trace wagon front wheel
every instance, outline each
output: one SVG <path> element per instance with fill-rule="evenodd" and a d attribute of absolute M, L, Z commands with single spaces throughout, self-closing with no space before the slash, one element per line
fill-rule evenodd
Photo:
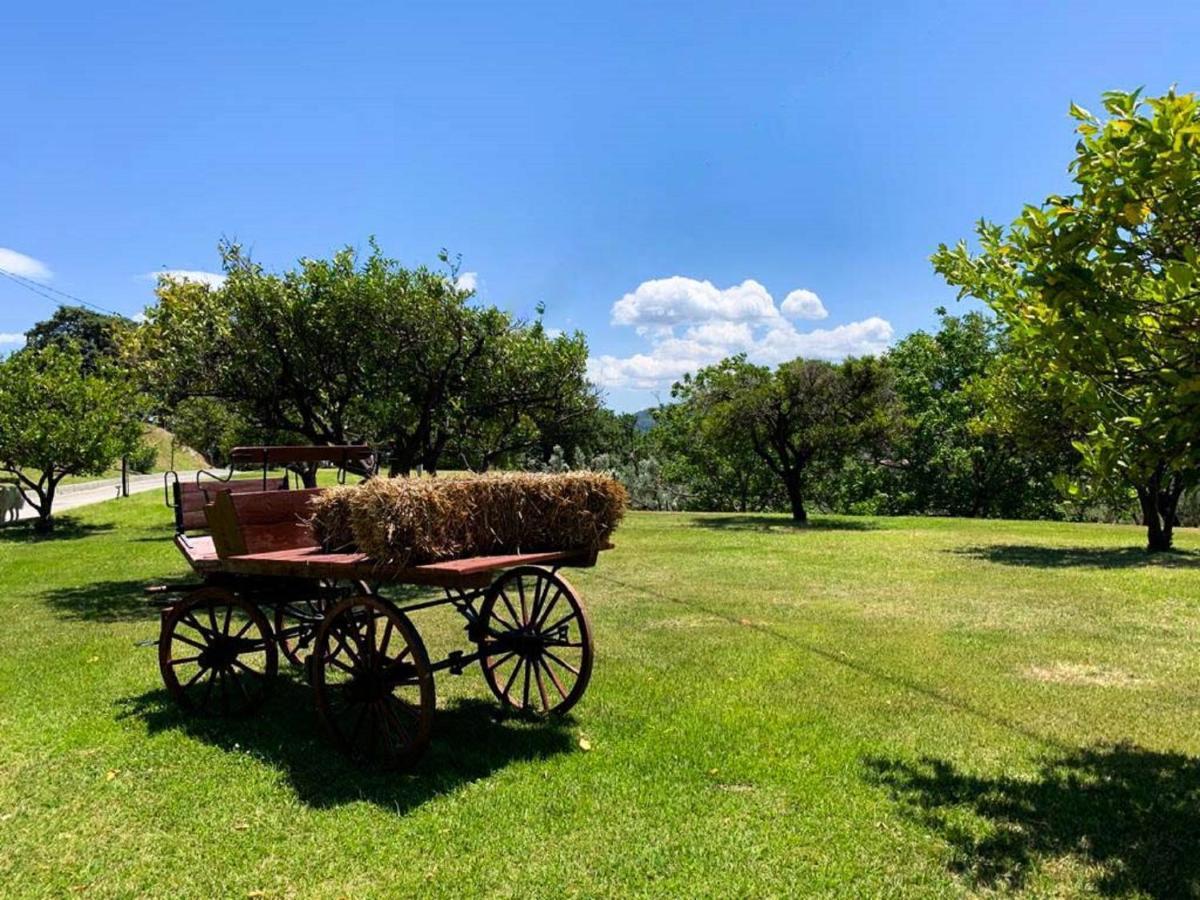
<path fill-rule="evenodd" d="M 278 660 L 274 637 L 267 619 L 258 608 L 223 588 L 210 587 L 197 590 L 169 608 L 163 618 L 159 642 L 160 669 L 166 689 L 182 707 L 206 715 L 243 715 L 257 708 L 269 692 L 271 681 L 277 672 Z"/>
<path fill-rule="evenodd" d="M 479 613 L 484 653 L 481 663 L 485 680 L 497 699 L 507 707 L 543 716 L 565 713 L 579 701 L 589 683 L 593 661 L 592 632 L 587 612 L 577 592 L 563 576 L 539 567 L 523 566 L 505 572 L 490 586 Z"/>
<path fill-rule="evenodd" d="M 435 704 L 433 675 L 425 647 L 411 621 L 390 603 L 376 596 L 364 595 L 345 599 L 330 610 L 319 628 L 313 650 L 317 663 L 311 669 L 318 713 L 334 740 L 354 759 L 388 768 L 406 767 L 416 761 L 429 743 Z"/>

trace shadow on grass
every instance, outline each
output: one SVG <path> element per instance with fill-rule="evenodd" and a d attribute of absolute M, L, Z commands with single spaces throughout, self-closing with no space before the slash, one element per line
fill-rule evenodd
<path fill-rule="evenodd" d="M 888 788 L 913 817 L 951 844 L 954 870 L 977 887 L 987 889 L 1019 889 L 1041 865 L 1068 858 L 1096 870 L 1091 888 L 1106 896 L 1137 894 L 1158 897 L 1200 896 L 1200 759 L 1180 754 L 1158 753 L 1122 743 L 1114 746 L 1075 750 L 1047 761 L 1032 780 L 1004 775 L 989 779 L 959 771 L 948 761 L 926 758 L 916 764 L 886 759 L 868 759 L 869 778 Z M 982 830 L 963 823 L 963 810 L 984 820 Z"/>
<path fill-rule="evenodd" d="M 502 718 L 497 705 L 479 700 L 460 700 L 447 709 L 439 709 L 434 717 L 433 740 L 428 750 L 411 772 L 386 772 L 358 766 L 342 755 L 325 737 L 315 711 L 312 691 L 294 676 L 281 674 L 266 707 L 247 719 L 200 718 L 182 711 L 162 688 L 126 700 L 121 718 L 139 718 L 151 733 L 177 731 L 226 751 L 247 753 L 280 771 L 303 803 L 317 809 L 366 800 L 400 815 L 463 785 L 484 778 L 512 763 L 545 759 L 574 749 L 570 719 L 531 722 L 512 717 Z"/>
<path fill-rule="evenodd" d="M 63 619 L 102 622 L 115 622 L 157 619 L 160 614 L 158 607 L 152 605 L 145 591 L 148 581 L 144 579 L 133 580 L 103 581 L 46 591 L 40 597 L 57 614 Z"/>
<path fill-rule="evenodd" d="M 114 523 L 84 523 L 72 517 L 54 517 L 54 529 L 47 533 L 39 532 L 34 529 L 35 520 L 29 519 L 7 524 L 0 526 L 0 542 L 21 543 L 37 543 L 73 540 L 90 536 L 94 534 L 114 531 Z"/>
<path fill-rule="evenodd" d="M 950 552 L 989 562 L 1015 566 L 1043 568 L 1064 568 L 1081 567 L 1111 569 L 1153 566 L 1169 568 L 1181 568 L 1200 567 L 1200 553 L 1179 550 L 1165 553 L 1150 553 L 1141 548 L 1056 547 L 1033 545 L 984 545 L 955 550 Z"/>
<path fill-rule="evenodd" d="M 730 515 L 696 516 L 692 520 L 692 525 L 700 527 L 719 530 L 788 531 L 802 532 L 809 531 L 862 531 L 879 530 L 880 525 L 870 520 L 812 518 L 805 524 L 798 523 L 786 517 L 763 514 L 734 514 Z"/>

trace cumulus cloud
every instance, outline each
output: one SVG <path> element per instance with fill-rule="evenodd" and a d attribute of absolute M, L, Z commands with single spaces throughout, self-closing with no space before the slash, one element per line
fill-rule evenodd
<path fill-rule="evenodd" d="M 590 358 L 587 370 L 592 381 L 607 388 L 664 389 L 683 375 L 740 352 L 756 363 L 774 365 L 798 357 L 838 360 L 850 356 L 882 353 L 895 336 L 891 324 L 879 317 L 801 332 L 791 320 L 825 319 L 829 314 L 817 293 L 802 288 L 789 293 L 778 308 L 769 292 L 752 278 L 730 288 L 719 289 L 710 282 L 677 276 L 645 282 L 612 305 L 613 324 L 629 326 L 651 346 L 630 356 L 601 355 Z"/>
<path fill-rule="evenodd" d="M 147 280 L 156 281 L 161 277 L 178 282 L 189 282 L 205 284 L 211 287 L 219 287 L 224 284 L 226 278 L 225 274 L 198 270 L 167 269 L 144 274 L 142 277 Z"/>
<path fill-rule="evenodd" d="M 827 317 L 828 313 L 818 295 L 808 289 L 799 289 L 791 292 L 786 296 L 780 307 L 782 313 L 787 317 L 811 320 L 819 320 Z"/>
<path fill-rule="evenodd" d="M 0 268 L 13 274 L 36 280 L 48 280 L 52 277 L 52 273 L 46 264 L 36 259 L 8 248 L 0 247 Z"/>
<path fill-rule="evenodd" d="M 618 325 L 664 326 L 713 320 L 740 321 L 761 321 L 779 317 L 771 296 L 761 284 L 751 279 L 721 291 L 710 282 L 678 276 L 644 282 L 612 306 L 612 323 Z"/>
<path fill-rule="evenodd" d="M 0 345 L 23 345 L 25 342 L 25 335 L 21 333 L 12 333 L 0 332 Z"/>
<path fill-rule="evenodd" d="M 455 278 L 455 285 L 459 290 L 468 291 L 476 291 L 478 286 L 478 272 L 462 272 Z"/>

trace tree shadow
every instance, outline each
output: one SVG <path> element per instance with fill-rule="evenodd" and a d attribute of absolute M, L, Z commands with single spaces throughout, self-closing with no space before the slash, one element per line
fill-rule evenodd
<path fill-rule="evenodd" d="M 44 592 L 40 597 L 63 619 L 102 622 L 119 622 L 157 619 L 161 613 L 144 591 L 147 584 L 146 579 L 105 581 L 56 589 Z"/>
<path fill-rule="evenodd" d="M 113 531 L 115 527 L 114 523 L 104 522 L 100 523 L 82 522 L 76 518 L 54 516 L 54 529 L 49 532 L 37 532 L 34 527 L 35 519 L 25 519 L 0 525 L 0 542 L 21 543 L 38 543 L 80 539 L 95 534 Z"/>
<path fill-rule="evenodd" d="M 731 515 L 696 516 L 690 521 L 693 526 L 718 530 L 739 530 L 769 532 L 773 531 L 790 532 L 821 531 L 868 531 L 880 529 L 879 523 L 866 519 L 861 520 L 840 518 L 836 519 L 819 517 L 811 518 L 806 524 L 798 523 L 783 516 L 764 514 L 730 514 Z"/>
<path fill-rule="evenodd" d="M 887 788 L 915 819 L 939 835 L 953 849 L 952 869 L 980 889 L 1019 889 L 1040 866 L 1070 859 L 1091 869 L 1092 889 L 1105 896 L 1139 894 L 1156 897 L 1200 896 L 1200 759 L 1182 754 L 1155 752 L 1124 743 L 1113 746 L 1077 749 L 1045 762 L 1035 778 L 1027 779 L 1005 775 L 989 778 L 967 774 L 945 760 L 925 758 L 916 763 L 878 758 L 867 760 L 870 779 Z M 980 829 L 964 822 L 964 812 L 984 820 Z"/>
<path fill-rule="evenodd" d="M 980 560 L 1005 565 L 1044 568 L 1092 568 L 1111 569 L 1145 567 L 1182 568 L 1200 567 L 1200 553 L 1180 550 L 1163 553 L 1151 553 L 1141 548 L 1129 547 L 1116 548 L 1096 547 L 1059 547 L 1032 545 L 983 545 L 948 551 Z"/>
<path fill-rule="evenodd" d="M 510 764 L 544 759 L 573 750 L 572 719 L 530 721 L 514 716 L 505 717 L 495 704 L 467 698 L 435 713 L 432 745 L 410 772 L 387 772 L 357 765 L 341 754 L 325 736 L 316 714 L 311 690 L 294 675 L 281 674 L 265 707 L 252 717 L 233 719 L 205 718 L 185 713 L 161 688 L 122 701 L 123 710 L 119 717 L 141 719 L 150 734 L 173 730 L 228 752 L 247 753 L 280 771 L 301 801 L 312 808 L 326 808 L 366 800 L 400 815 L 471 782 L 479 781 Z"/>

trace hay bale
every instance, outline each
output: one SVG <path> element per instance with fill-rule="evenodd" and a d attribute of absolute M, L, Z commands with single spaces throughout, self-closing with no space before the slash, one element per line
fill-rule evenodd
<path fill-rule="evenodd" d="M 587 471 L 558 474 L 500 473 L 460 478 L 374 478 L 358 486 L 337 488 L 323 493 L 312 504 L 311 524 L 320 543 L 329 551 L 359 550 L 380 563 L 403 566 L 471 556 L 563 550 L 595 550 L 606 543 L 622 517 L 629 499 L 624 487 L 611 476 Z"/>

